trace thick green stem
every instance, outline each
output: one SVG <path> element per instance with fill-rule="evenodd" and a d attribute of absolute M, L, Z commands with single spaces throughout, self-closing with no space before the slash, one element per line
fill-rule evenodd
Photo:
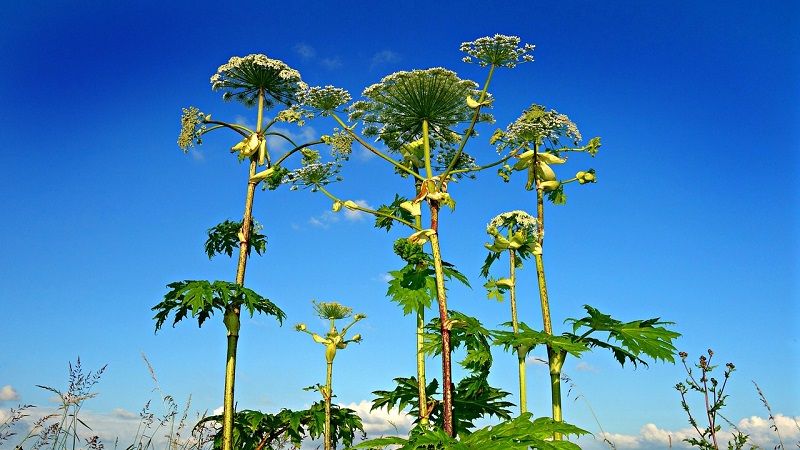
<path fill-rule="evenodd" d="M 416 323 L 416 353 L 419 405 L 418 407 L 419 411 L 420 424 L 425 425 L 429 423 L 428 415 L 429 415 L 428 409 L 426 387 L 426 370 L 425 355 L 423 350 L 424 342 L 424 337 L 425 315 L 424 306 L 421 306 L 417 312 Z M 421 216 L 415 216 L 415 224 L 417 229 L 421 229 Z M 415 181 L 415 195 L 419 191 L 421 184 L 419 181 Z"/>
<path fill-rule="evenodd" d="M 433 174 L 431 162 L 431 153 L 429 137 L 429 125 L 427 120 L 423 120 L 422 125 L 422 133 L 424 153 L 424 160 L 426 175 L 427 178 L 432 178 Z"/>
<path fill-rule="evenodd" d="M 324 441 L 324 450 L 332 450 L 331 431 L 331 413 L 332 391 L 332 361 L 327 363 L 325 394 L 324 392 L 325 410 L 325 418 Z"/>
<path fill-rule="evenodd" d="M 516 295 L 516 253 L 513 249 L 509 249 L 510 263 L 510 277 L 511 283 L 510 292 L 510 300 L 513 332 L 517 335 L 519 331 Z M 519 387 L 520 414 L 527 412 L 526 372 L 525 353 L 522 348 L 517 347 Z"/>
<path fill-rule="evenodd" d="M 442 345 L 441 351 L 442 363 L 443 421 L 444 431 L 450 436 L 454 436 L 453 427 L 452 394 L 450 326 L 448 317 L 446 293 L 442 260 L 438 232 L 438 222 L 439 204 L 435 201 L 430 201 L 431 228 L 435 232 L 430 236 L 433 258 L 436 283 Z"/>
<path fill-rule="evenodd" d="M 425 362 L 425 355 L 423 350 L 424 338 L 425 314 L 424 309 L 420 308 L 417 312 L 416 323 L 416 348 L 417 378 L 418 382 L 419 412 L 420 423 L 424 425 L 428 424 L 428 415 L 426 385 Z"/>
<path fill-rule="evenodd" d="M 222 444 L 223 450 L 233 450 L 233 429 L 235 400 L 234 395 L 236 360 L 239 332 L 239 324 L 240 312 L 239 308 L 235 307 L 226 312 L 227 342 L 227 350 L 224 395 L 223 412 L 223 440 Z M 252 225 L 252 211 L 255 189 L 257 183 L 250 181 L 257 171 L 257 155 L 253 155 L 250 162 L 247 190 L 241 231 L 242 239 L 240 243 L 235 283 L 244 285 L 248 252 L 248 246 Z M 256 133 L 260 132 L 262 123 L 264 106 L 264 95 L 262 90 L 259 95 Z"/>

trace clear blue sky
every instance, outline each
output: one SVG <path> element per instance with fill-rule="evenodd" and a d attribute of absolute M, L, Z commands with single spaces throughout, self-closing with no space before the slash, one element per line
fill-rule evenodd
<path fill-rule="evenodd" d="M 152 386 L 139 354 L 147 353 L 165 389 L 180 399 L 191 393 L 198 409 L 221 405 L 225 332 L 217 319 L 200 329 L 188 322 L 154 335 L 150 307 L 159 301 L 168 282 L 189 278 L 232 279 L 234 264 L 225 258 L 208 262 L 202 249 L 206 229 L 221 220 L 241 218 L 245 171 L 227 151 L 234 138 L 212 137 L 195 154 L 183 155 L 176 145 L 181 107 L 195 105 L 221 119 L 254 121 L 254 111 L 222 102 L 207 80 L 230 56 L 261 52 L 297 68 L 308 83 L 341 85 L 357 97 L 363 88 L 393 71 L 444 65 L 465 78 L 483 80 L 483 70 L 460 62 L 459 43 L 493 33 L 517 35 L 536 45 L 535 62 L 497 73 L 492 88 L 498 125 L 503 127 L 533 101 L 569 114 L 586 137 L 603 136 L 603 147 L 595 160 L 571 163 L 566 173 L 592 165 L 598 172 L 598 184 L 570 190 L 568 206 L 549 208 L 546 255 L 555 321 L 580 315 L 585 302 L 624 320 L 658 316 L 678 323 L 680 349 L 694 355 L 713 347 L 722 362 L 736 362 L 728 417 L 764 415 L 750 380 L 760 383 L 776 412 L 800 416 L 800 343 L 798 339 L 798 168 L 799 132 L 798 7 L 796 2 L 497 2 L 410 2 L 390 8 L 377 1 L 356 4 L 246 2 L 233 7 L 201 2 L 48 2 L 6 4 L 0 35 L 0 287 L 4 349 L 0 354 L 0 386 L 11 384 L 25 403 L 45 404 L 48 396 L 34 384 L 64 385 L 67 362 L 80 355 L 88 367 L 110 364 L 92 410 L 140 409 Z M 300 389 L 322 379 L 321 350 L 290 326 L 299 321 L 313 323 L 310 299 L 339 300 L 370 316 L 360 327 L 366 342 L 338 357 L 336 388 L 343 404 L 372 398 L 371 391 L 390 387 L 391 377 L 413 375 L 413 321 L 385 298 L 384 273 L 402 266 L 390 249 L 397 234 L 373 230 L 370 220 L 329 220 L 329 201 L 320 195 L 284 190 L 257 193 L 255 213 L 269 237 L 268 257 L 252 260 L 247 283 L 280 305 L 290 317 L 282 329 L 263 317 L 243 322 L 237 397 L 241 408 L 301 407 L 317 397 Z M 685 425 L 673 385 L 684 377 L 679 366 L 656 364 L 647 369 L 619 368 L 610 356 L 599 352 L 565 366 L 607 430 L 634 435 L 645 422 L 674 430 Z M 507 319 L 507 305 L 486 300 L 478 274 L 484 255 L 485 222 L 508 209 L 533 209 L 534 200 L 517 179 L 507 186 L 489 172 L 452 188 L 459 209 L 442 219 L 444 256 L 472 278 L 474 290 L 452 288 L 451 305 L 493 326 Z M 335 193 L 377 206 L 405 187 L 380 160 L 364 158 L 357 149 Z M 524 321 L 538 325 L 532 266 L 521 273 Z M 547 394 L 545 370 L 530 367 L 531 408 L 544 414 Z M 497 353 L 494 383 L 514 392 L 514 357 Z M 579 401 L 567 409 L 566 419 L 594 430 L 589 412 Z M 480 139 L 468 150 L 481 161 L 490 162 L 494 151 Z M 330 132 L 329 122 L 314 122 L 308 136 Z"/>

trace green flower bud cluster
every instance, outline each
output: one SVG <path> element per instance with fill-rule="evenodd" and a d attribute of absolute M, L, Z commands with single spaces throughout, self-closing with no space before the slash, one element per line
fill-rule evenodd
<path fill-rule="evenodd" d="M 202 135 L 206 129 L 203 121 L 210 120 L 210 115 L 203 114 L 197 107 L 182 108 L 181 124 L 181 128 L 177 143 L 184 152 L 188 152 L 188 149 L 196 144 L 198 145 L 202 144 Z"/>
<path fill-rule="evenodd" d="M 366 315 L 360 313 L 352 315 L 352 308 L 343 305 L 337 302 L 314 302 L 314 308 L 319 317 L 330 321 L 331 324 L 328 332 L 323 336 L 320 334 L 309 331 L 306 325 L 302 323 L 295 325 L 296 331 L 303 332 L 309 334 L 315 342 L 325 346 L 325 354 L 327 363 L 332 364 L 338 350 L 345 349 L 349 343 L 360 343 L 362 340 L 361 334 L 357 334 L 351 339 L 346 338 L 347 331 L 356 323 L 366 318 Z M 352 321 L 339 332 L 335 326 L 335 321 L 352 316 Z"/>

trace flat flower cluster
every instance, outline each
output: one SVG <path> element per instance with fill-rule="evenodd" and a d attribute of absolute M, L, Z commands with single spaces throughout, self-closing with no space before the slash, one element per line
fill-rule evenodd
<path fill-rule="evenodd" d="M 498 229 L 503 228 L 514 232 L 522 230 L 533 235 L 538 234 L 538 223 L 537 219 L 526 212 L 521 210 L 514 210 L 508 212 L 502 213 L 494 217 L 487 225 L 487 232 L 491 234 L 496 233 Z"/>
<path fill-rule="evenodd" d="M 536 45 L 528 44 L 520 45 L 520 38 L 516 36 L 509 36 L 497 34 L 492 37 L 483 37 L 470 42 L 461 43 L 460 50 L 468 55 L 463 58 L 464 63 L 472 63 L 475 59 L 481 67 L 489 65 L 512 68 L 521 63 L 534 61 L 534 57 L 530 54 L 534 49 Z"/>
<path fill-rule="evenodd" d="M 265 93 L 265 106 L 270 107 L 274 104 L 273 100 L 289 105 L 296 101 L 296 96 L 308 87 L 301 79 L 300 73 L 280 60 L 269 58 L 262 54 L 253 54 L 243 57 L 231 57 L 227 63 L 220 66 L 217 71 L 210 79 L 212 90 L 222 90 L 224 100 L 236 99 L 249 106 L 257 102 L 259 90 Z"/>
<path fill-rule="evenodd" d="M 201 137 L 207 126 L 203 125 L 206 116 L 197 107 L 182 108 L 181 124 L 181 128 L 177 143 L 179 147 L 185 152 L 191 147 L 202 142 Z"/>
<path fill-rule="evenodd" d="M 567 116 L 554 110 L 547 111 L 544 106 L 535 104 L 529 108 L 514 122 L 508 126 L 504 136 L 509 140 L 515 142 L 540 142 L 547 138 L 557 146 L 560 138 L 565 137 L 571 139 L 576 146 L 583 138 L 575 123 L 570 120 Z"/>
<path fill-rule="evenodd" d="M 331 146 L 331 155 L 338 159 L 347 159 L 350 155 L 352 151 L 353 137 L 348 133 L 335 128 L 333 135 L 325 135 L 320 138 L 325 143 Z"/>
<path fill-rule="evenodd" d="M 368 136 L 376 136 L 386 144 L 390 149 L 397 150 L 404 144 L 421 138 L 423 120 L 428 122 L 431 139 L 442 143 L 451 142 L 452 127 L 459 123 L 465 122 L 471 119 L 473 111 L 465 102 L 467 96 L 479 97 L 478 84 L 473 81 L 460 79 L 455 72 L 439 67 L 429 69 L 397 72 L 384 77 L 379 83 L 371 85 L 362 92 L 366 100 L 354 102 L 349 109 L 351 121 L 362 120 L 365 126 L 364 134 Z M 480 120 L 487 120 L 491 116 L 482 115 Z"/>
<path fill-rule="evenodd" d="M 291 123 L 295 123 L 299 126 L 303 126 L 305 122 L 304 118 L 309 118 L 314 116 L 308 114 L 297 106 L 293 105 L 292 107 L 282 110 L 276 116 L 275 120 L 280 122 Z"/>
<path fill-rule="evenodd" d="M 340 178 L 337 175 L 341 167 L 340 162 L 328 162 L 324 163 L 314 162 L 287 173 L 281 183 L 286 183 L 291 184 L 290 190 L 297 190 L 301 188 L 311 188 L 312 191 L 316 191 L 317 186 L 323 186 L 328 184 L 335 180 L 339 182 Z"/>
<path fill-rule="evenodd" d="M 351 99 L 349 92 L 344 89 L 328 85 L 323 87 L 318 86 L 309 88 L 299 95 L 299 99 L 301 103 L 314 109 L 320 111 L 320 115 L 324 116 L 328 115 L 337 108 L 349 102 Z"/>

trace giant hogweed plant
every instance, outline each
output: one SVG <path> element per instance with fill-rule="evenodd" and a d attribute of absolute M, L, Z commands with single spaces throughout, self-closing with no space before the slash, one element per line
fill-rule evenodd
<path fill-rule="evenodd" d="M 516 160 L 514 164 L 504 164 L 497 172 L 507 182 L 513 172 L 524 171 L 527 175 L 525 188 L 536 192 L 536 238 L 531 251 L 535 261 L 543 327 L 542 331 L 534 330 L 523 322 L 514 323 L 512 316 L 512 331 L 498 331 L 494 333 L 495 343 L 516 351 L 520 356 L 531 351 L 538 345 L 546 347 L 550 377 L 552 419 L 558 422 L 563 421 L 561 385 L 561 371 L 567 355 L 579 357 L 584 352 L 595 347 L 609 349 L 621 365 L 628 361 L 635 365 L 647 363 L 643 358 L 673 362 L 676 351 L 673 342 L 680 334 L 665 328 L 672 322 L 663 322 L 658 318 L 622 322 L 588 305 L 583 306 L 588 315 L 582 318 L 565 320 L 572 325 L 572 331 L 554 335 L 543 258 L 544 234 L 545 227 L 544 198 L 557 205 L 566 203 L 565 186 L 571 183 L 585 184 L 597 181 L 594 169 L 578 171 L 575 176 L 567 179 L 559 179 L 550 165 L 565 164 L 569 153 L 586 153 L 594 157 L 600 146 L 600 138 L 594 137 L 584 146 L 579 145 L 582 138 L 577 126 L 565 114 L 534 104 L 504 130 L 497 130 L 490 140 L 500 152 L 511 151 Z M 513 235 L 503 236 L 493 231 L 491 222 L 488 232 L 494 236 L 494 242 L 486 245 L 490 252 L 482 272 L 486 277 L 490 264 L 498 258 L 501 252 L 522 241 L 514 242 Z M 511 278 L 487 283 L 490 297 L 505 289 L 514 291 L 513 262 Z M 599 339 L 596 334 L 605 334 L 605 339 Z"/>
<path fill-rule="evenodd" d="M 510 314 L 512 331 L 516 336 L 519 332 L 519 322 L 516 289 L 516 270 L 522 267 L 522 260 L 541 252 L 541 248 L 539 244 L 537 219 L 525 212 L 517 210 L 501 214 L 492 219 L 487 226 L 487 232 L 494 241 L 484 245 L 490 251 L 481 270 L 481 275 L 488 279 L 484 286 L 488 292 L 488 297 L 503 302 L 505 293 L 509 294 Z M 517 353 L 518 367 L 519 401 L 520 413 L 527 412 L 526 360 L 528 349 L 520 345 L 516 345 L 513 350 Z M 507 253 L 509 258 L 509 276 L 497 279 L 489 276 L 489 272 L 493 263 L 499 259 L 502 253 Z"/>
<path fill-rule="evenodd" d="M 496 68 L 513 68 L 519 63 L 532 61 L 532 44 L 520 45 L 520 38 L 498 35 L 463 43 L 460 49 L 466 53 L 465 62 L 476 62 L 489 69 L 483 86 L 469 80 L 463 80 L 450 70 L 438 68 L 400 72 L 389 75 L 363 91 L 363 98 L 349 106 L 347 120 L 338 109 L 350 100 L 338 88 L 316 88 L 321 95 L 306 102 L 307 106 L 333 118 L 344 133 L 386 162 L 402 177 L 411 177 L 414 181 L 415 191 L 412 199 L 397 197 L 393 203 L 375 210 L 360 207 L 351 201 L 343 201 L 320 185 L 314 186 L 333 199 L 335 211 L 343 206 L 378 215 L 378 224 L 389 228 L 392 221 L 404 224 L 414 231 L 408 239 L 412 243 L 430 243 L 436 291 L 441 339 L 442 379 L 442 419 L 445 433 L 453 437 L 453 386 L 451 372 L 451 322 L 448 316 L 445 266 L 441 254 L 439 225 L 441 206 L 455 207 L 455 201 L 448 191 L 449 183 L 473 172 L 501 164 L 515 155 L 514 151 L 500 160 L 481 167 L 464 150 L 469 139 L 476 135 L 475 127 L 478 122 L 490 122 L 494 118 L 482 110 L 494 101 L 488 91 Z M 419 396 L 419 415 L 427 418 L 425 394 L 423 345 L 421 339 L 424 320 L 424 306 L 416 309 L 417 321 Z M 372 137 L 385 146 L 385 152 L 366 141 Z M 428 219 L 424 228 L 422 219 L 422 204 L 427 205 Z M 359 121 L 364 125 L 363 134 L 354 130 Z"/>
<path fill-rule="evenodd" d="M 321 163 L 319 153 L 311 147 L 325 143 L 335 148 L 340 141 L 328 135 L 310 142 L 298 143 L 274 126 L 280 123 L 294 123 L 301 126 L 309 115 L 299 108 L 301 95 L 309 95 L 308 86 L 302 81 L 299 73 L 284 63 L 261 54 L 254 54 L 243 57 L 233 57 L 210 78 L 212 90 L 221 91 L 225 100 L 235 100 L 247 107 L 256 107 L 255 127 L 215 119 L 195 107 L 184 108 L 181 120 L 182 127 L 178 140 L 178 146 L 186 152 L 193 146 L 201 144 L 205 135 L 213 131 L 227 130 L 239 139 L 231 148 L 231 152 L 248 165 L 244 210 L 241 222 L 226 221 L 210 229 L 205 249 L 209 257 L 224 253 L 232 257 L 235 249 L 239 249 L 234 281 L 186 280 L 168 284 L 169 291 L 161 302 L 154 306 L 157 332 L 170 315 L 174 313 L 173 326 L 190 314 L 202 325 L 216 311 L 221 312 L 227 332 L 227 349 L 222 429 L 222 450 L 231 450 L 233 436 L 235 371 L 241 312 L 243 308 L 252 316 L 255 312 L 270 315 L 282 322 L 285 314 L 269 300 L 244 286 L 247 263 L 251 247 L 261 254 L 266 249 L 266 240 L 253 220 L 253 206 L 256 187 L 260 184 L 266 189 L 275 189 L 282 184 L 295 182 L 299 178 L 317 179 L 328 176 L 337 170 L 346 154 L 334 152 L 334 162 Z M 270 138 L 287 141 L 291 150 L 277 155 L 267 146 Z M 287 159 L 296 154 L 302 155 L 302 168 L 293 171 L 284 166 Z M 270 119 L 264 114 L 271 108 L 279 105 L 283 108 Z"/>
<path fill-rule="evenodd" d="M 325 450 L 331 450 L 335 448 L 335 443 L 332 439 L 331 412 L 333 393 L 332 383 L 333 363 L 338 351 L 346 348 L 349 343 L 361 343 L 361 335 L 357 334 L 348 340 L 346 336 L 348 331 L 357 322 L 367 317 L 363 314 L 352 314 L 352 309 L 335 302 L 320 302 L 313 305 L 318 316 L 322 319 L 329 321 L 329 327 L 324 336 L 308 330 L 306 325 L 302 323 L 296 325 L 296 330 L 310 335 L 314 341 L 325 347 L 326 370 L 326 377 L 324 386 L 319 384 L 312 388 L 320 392 L 323 399 L 325 410 L 324 443 Z M 336 321 L 346 319 L 352 317 L 351 322 L 339 330 L 336 326 Z"/>

